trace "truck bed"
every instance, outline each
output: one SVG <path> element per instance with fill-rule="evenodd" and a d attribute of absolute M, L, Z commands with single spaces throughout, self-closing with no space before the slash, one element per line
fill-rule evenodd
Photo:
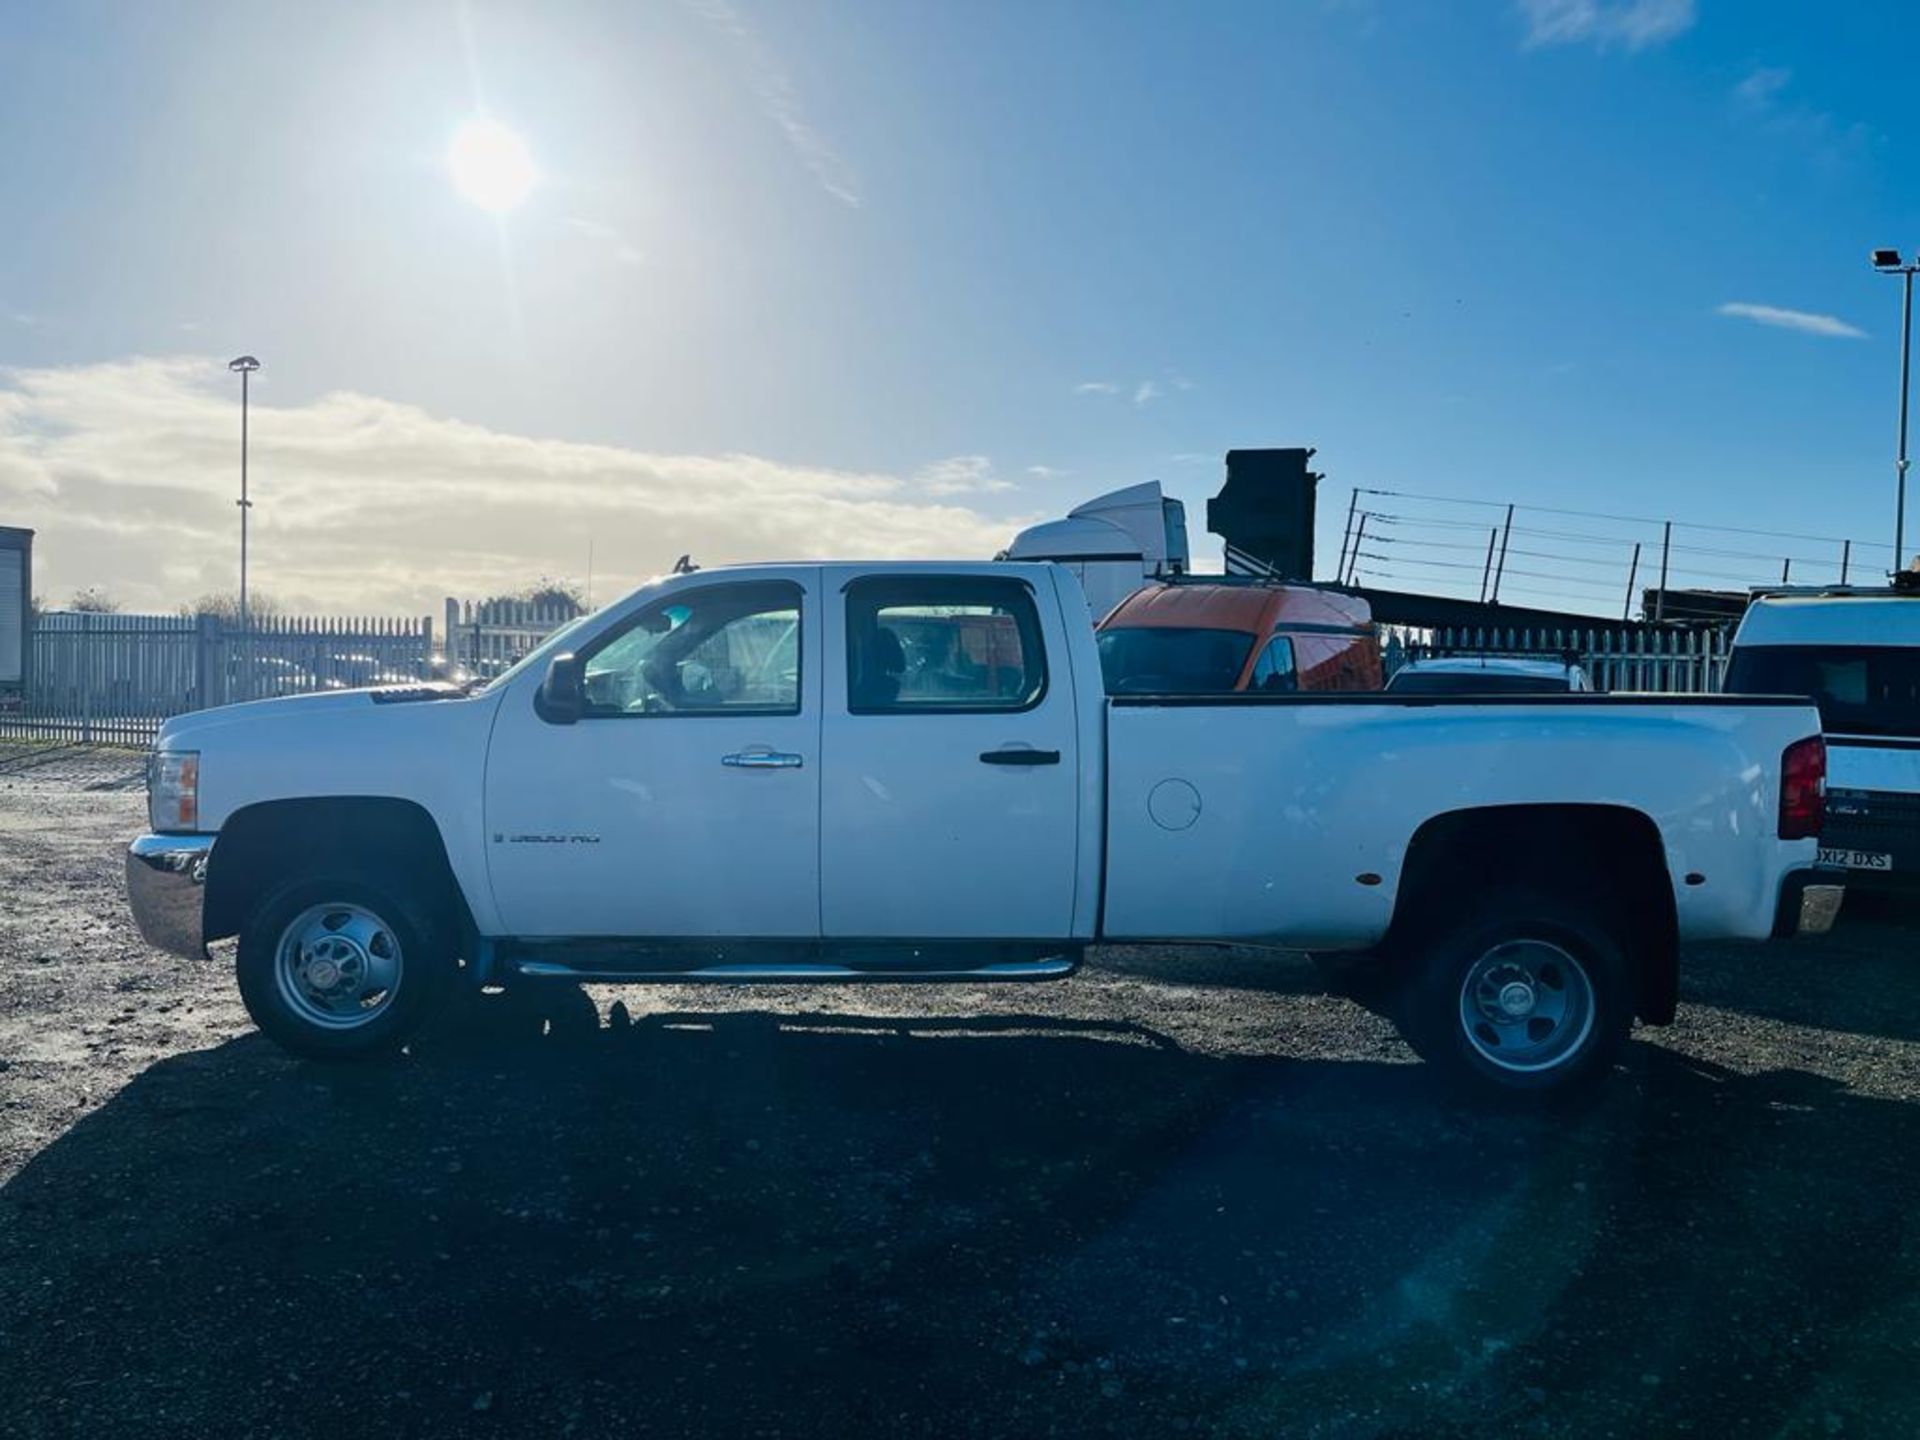
<path fill-rule="evenodd" d="M 1308 948 L 1349 949 L 1377 945 L 1391 920 L 1406 858 L 1422 824 L 1449 813 L 1524 806 L 1604 807 L 1644 818 L 1658 833 L 1674 888 L 1678 932 L 1761 938 L 1770 933 L 1785 872 L 1816 863 L 1816 841 L 1774 841 L 1781 757 L 1788 745 L 1818 731 L 1817 713 L 1801 698 L 1684 695 L 1395 696 L 1388 694 L 1117 697 L 1107 705 L 1107 873 L 1101 928 L 1107 938 L 1156 939 L 1227 936 Z"/>

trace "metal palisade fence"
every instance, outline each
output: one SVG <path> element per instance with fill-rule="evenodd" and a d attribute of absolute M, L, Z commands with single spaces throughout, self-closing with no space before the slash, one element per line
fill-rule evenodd
<path fill-rule="evenodd" d="M 1573 660 L 1584 667 L 1599 690 L 1674 693 L 1716 693 L 1722 688 L 1729 654 L 1730 627 L 1660 627 L 1628 626 L 1620 627 L 1564 628 L 1455 627 L 1427 630 L 1383 626 L 1384 665 L 1389 675 L 1407 660 L 1421 656 L 1508 656 Z"/>
<path fill-rule="evenodd" d="M 177 616 L 50 612 L 35 617 L 29 639 L 26 673 L 20 695 L 0 710 L 0 736 L 50 738 L 86 743 L 144 744 L 173 715 L 243 700 L 429 679 L 436 669 L 431 618 L 266 617 L 254 620 L 245 632 L 215 616 Z"/>

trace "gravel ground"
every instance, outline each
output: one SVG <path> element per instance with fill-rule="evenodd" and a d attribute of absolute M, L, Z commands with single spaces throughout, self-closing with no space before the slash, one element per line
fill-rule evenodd
<path fill-rule="evenodd" d="M 289 1059 L 251 1033 L 224 963 L 189 963 L 145 950 L 126 915 L 118 849 L 144 823 L 136 760 L 98 751 L 0 752 L 0 1435 L 29 1436 L 1120 1434 L 1368 1437 L 1508 1434 L 1899 1435 L 1920 1433 L 1920 989 L 1903 914 L 1856 898 L 1835 936 L 1791 946 L 1689 950 L 1680 1023 L 1639 1034 L 1607 1095 L 1579 1115 L 1502 1115 L 1446 1103 L 1383 1022 L 1322 992 L 1305 962 L 1245 951 L 1105 951 L 1074 981 L 1043 987 L 550 990 L 481 1002 L 395 1062 L 331 1068 Z"/>

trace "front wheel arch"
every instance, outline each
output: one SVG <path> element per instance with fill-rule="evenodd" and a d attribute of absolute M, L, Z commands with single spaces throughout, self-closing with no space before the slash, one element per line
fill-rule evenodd
<path fill-rule="evenodd" d="M 416 802 L 392 797 L 357 796 L 284 799 L 257 803 L 234 812 L 222 826 L 208 859 L 204 927 L 208 940 L 238 935 L 263 896 L 291 876 L 319 871 L 379 875 L 390 887 L 409 891 L 442 917 L 464 943 L 477 933 L 465 897 L 454 876 L 440 828 L 430 813 Z"/>

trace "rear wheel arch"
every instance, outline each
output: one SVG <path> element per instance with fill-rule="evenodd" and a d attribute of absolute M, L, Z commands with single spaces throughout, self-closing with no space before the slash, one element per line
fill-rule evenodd
<path fill-rule="evenodd" d="M 443 916 L 455 934 L 475 934 L 474 922 L 451 868 L 445 843 L 434 817 L 418 803 L 391 797 L 364 796 L 288 799 L 263 802 L 236 811 L 222 826 L 208 862 L 205 907 L 207 938 L 238 934 L 259 901 L 294 876 L 324 871 L 378 875 L 388 887 L 415 897 L 425 908 Z"/>
<path fill-rule="evenodd" d="M 1624 806 L 1593 803 L 1479 807 L 1448 812 L 1426 820 L 1411 838 L 1401 872 L 1386 947 L 1391 953 L 1412 953 L 1424 929 L 1459 914 L 1475 895 L 1491 888 L 1520 886 L 1589 903 L 1617 927 L 1634 972 L 1636 1015 L 1647 1023 L 1666 1024 L 1674 1018 L 1678 991 L 1677 917 L 1670 873 L 1658 826 L 1643 812 Z"/>

